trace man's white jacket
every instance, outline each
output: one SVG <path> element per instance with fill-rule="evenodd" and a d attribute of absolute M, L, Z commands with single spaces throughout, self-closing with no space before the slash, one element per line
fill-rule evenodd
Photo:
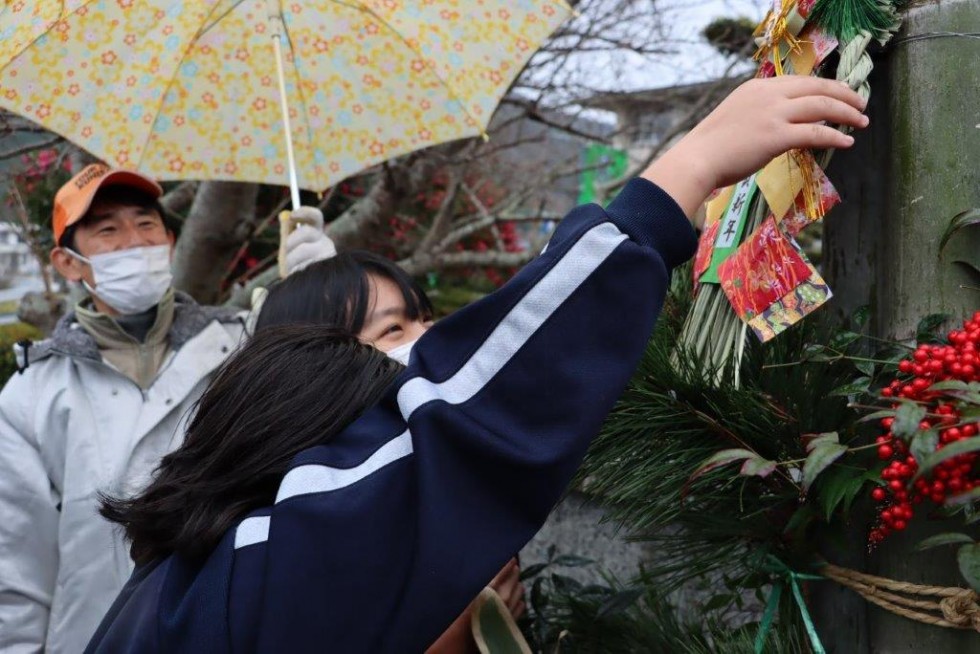
<path fill-rule="evenodd" d="M 50 339 L 20 349 L 22 372 L 14 375 L 0 393 L 0 653 L 45 652 L 56 654 L 82 651 L 133 569 L 121 532 L 98 515 L 99 493 L 130 494 L 144 487 L 163 456 L 179 445 L 192 409 L 216 369 L 239 344 L 245 330 L 241 316 L 228 310 L 196 305 L 189 297 L 178 294 L 170 337 L 170 352 L 152 385 L 146 390 L 103 361 L 94 340 L 69 314 L 61 320 Z"/>

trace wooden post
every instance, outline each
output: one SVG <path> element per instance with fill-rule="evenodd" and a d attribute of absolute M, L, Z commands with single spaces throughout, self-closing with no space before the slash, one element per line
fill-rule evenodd
<path fill-rule="evenodd" d="M 928 313 L 947 313 L 956 321 L 980 308 L 977 281 L 954 260 L 979 257 L 980 230 L 961 234 L 940 259 L 938 249 L 941 234 L 955 213 L 980 205 L 980 40 L 962 35 L 980 25 L 980 3 L 976 0 L 945 0 L 913 3 L 902 31 L 882 57 L 877 58 L 872 81 L 871 129 L 860 136 L 855 150 L 837 155 L 828 173 L 843 195 L 844 204 L 828 216 L 825 232 L 825 271 L 836 296 L 831 308 L 840 318 L 862 305 L 872 306 L 872 330 L 881 337 L 913 338 L 917 321 Z M 872 606 L 829 584 L 814 584 L 814 608 L 828 651 L 844 654 L 926 652 L 932 654 L 956 654 L 980 651 L 980 634 L 920 624 Z M 847 527 L 842 562 L 893 579 L 932 585 L 966 585 L 957 572 L 954 547 L 914 553 L 915 543 L 940 531 L 962 530 L 955 524 L 938 525 L 920 514 L 907 531 L 889 539 L 876 552 L 865 554 L 865 538 L 851 537 L 867 526 L 859 520 Z"/>

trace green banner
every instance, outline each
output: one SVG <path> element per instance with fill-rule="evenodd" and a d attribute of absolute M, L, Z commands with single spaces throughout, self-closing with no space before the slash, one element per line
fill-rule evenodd
<path fill-rule="evenodd" d="M 596 183 L 604 183 L 619 179 L 626 174 L 628 167 L 628 154 L 624 151 L 601 144 L 594 143 L 586 147 L 584 151 L 584 169 L 580 177 L 580 185 L 577 203 L 581 205 L 594 202 L 596 198 Z"/>

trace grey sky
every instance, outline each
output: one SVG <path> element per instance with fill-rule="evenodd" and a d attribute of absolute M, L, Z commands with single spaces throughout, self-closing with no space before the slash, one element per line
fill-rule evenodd
<path fill-rule="evenodd" d="M 658 4 L 665 19 L 666 39 L 675 53 L 642 60 L 613 63 L 595 60 L 596 69 L 607 71 L 602 85 L 611 90 L 620 90 L 654 88 L 707 80 L 722 74 L 730 62 L 708 45 L 700 35 L 701 30 L 714 19 L 721 17 L 733 17 L 744 16 L 757 21 L 762 19 L 764 8 L 772 2 L 764 0 L 661 0 Z"/>

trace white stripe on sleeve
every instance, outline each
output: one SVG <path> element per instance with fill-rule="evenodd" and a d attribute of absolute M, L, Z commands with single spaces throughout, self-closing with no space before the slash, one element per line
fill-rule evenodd
<path fill-rule="evenodd" d="M 238 526 L 236 530 L 234 545 L 234 550 L 251 545 L 267 541 L 270 525 L 270 517 L 266 516 L 258 516 L 244 519 Z"/>
<path fill-rule="evenodd" d="M 294 468 L 285 475 L 277 494 L 276 503 L 298 495 L 326 492 L 340 489 L 352 485 L 391 463 L 411 454 L 413 450 L 411 435 L 407 429 L 399 436 L 389 441 L 362 463 L 352 468 L 338 468 L 316 464 L 305 465 Z"/>
<path fill-rule="evenodd" d="M 431 401 L 440 400 L 450 404 L 458 404 L 469 400 L 491 380 L 541 326 L 616 248 L 626 237 L 614 224 L 606 222 L 589 229 L 505 317 L 468 361 L 449 379 L 441 383 L 434 383 L 421 377 L 413 378 L 403 385 L 398 394 L 398 404 L 406 422 L 417 408 Z"/>

